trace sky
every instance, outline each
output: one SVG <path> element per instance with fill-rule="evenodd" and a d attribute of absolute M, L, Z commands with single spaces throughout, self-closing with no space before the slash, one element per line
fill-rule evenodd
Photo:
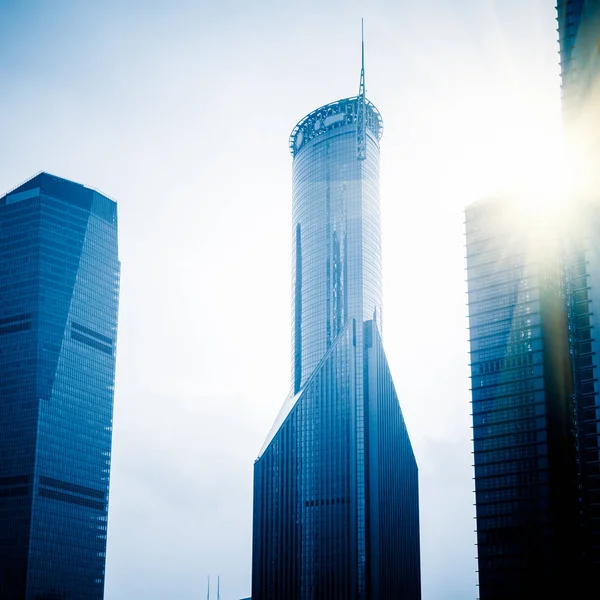
<path fill-rule="evenodd" d="M 316 107 L 357 93 L 360 73 L 360 18 L 365 20 L 367 93 L 385 120 L 381 152 L 384 344 L 419 466 L 423 600 L 463 600 L 477 597 L 468 366 L 463 209 L 478 198 L 499 194 L 525 178 L 548 179 L 559 159 L 561 134 L 559 66 L 554 2 L 538 0 L 316 1 L 90 0 L 0 0 L 0 196 L 41 170 L 97 188 L 118 202 L 120 256 L 122 268 L 105 600 L 205 599 L 207 574 L 221 579 L 221 600 L 234 600 L 251 595 L 252 464 L 290 388 L 291 284 L 291 160 L 287 141 L 294 124 Z"/>

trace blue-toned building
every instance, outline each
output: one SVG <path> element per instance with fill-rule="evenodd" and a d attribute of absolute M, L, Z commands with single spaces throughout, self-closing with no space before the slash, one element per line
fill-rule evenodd
<path fill-rule="evenodd" d="M 466 223 L 474 456 L 480 600 L 491 600 L 572 597 L 553 594 L 561 590 L 574 592 L 579 565 L 577 533 L 578 505 L 576 442 L 573 418 L 571 336 L 569 332 L 562 244 L 558 231 L 546 230 L 541 216 L 534 231 L 520 202 L 503 199 L 481 200 L 466 209 Z"/>
<path fill-rule="evenodd" d="M 567 175 L 570 198 L 576 218 L 568 240 L 565 259 L 565 273 L 568 286 L 568 305 L 572 347 L 574 414 L 576 421 L 580 499 L 580 519 L 581 553 L 585 579 L 591 580 L 590 585 L 600 590 L 600 388 L 598 382 L 600 367 L 598 333 L 600 309 L 600 166 L 600 0 L 558 0 L 557 13 L 561 66 L 563 119 L 569 159 Z"/>
<path fill-rule="evenodd" d="M 42 172 L 0 199 L 0 600 L 99 600 L 103 598 L 106 547 L 120 263 L 118 259 L 116 203 L 92 189 Z"/>
<path fill-rule="evenodd" d="M 528 198 L 484 200 L 467 207 L 466 217 L 475 481 L 480 599 L 484 600 L 559 597 L 592 598 L 600 587 L 600 408 L 598 326 L 600 303 L 600 217 L 598 206 L 600 146 L 600 0 L 558 0 L 557 8 L 562 84 L 563 119 L 569 159 L 568 204 L 559 219 L 554 221 L 545 207 L 527 210 Z"/>
<path fill-rule="evenodd" d="M 418 493 L 418 470 L 381 341 L 381 255 L 379 189 L 379 143 L 384 125 L 378 111 L 365 97 L 362 77 L 361 94 L 318 108 L 299 122 L 291 133 L 290 148 L 293 158 L 293 248 L 292 389 L 255 463 L 252 600 L 294 599 L 301 600 L 382 600 L 390 598 L 417 600 L 421 598 Z"/>
<path fill-rule="evenodd" d="M 600 372 L 600 234 L 600 212 L 597 201 L 576 203 L 575 224 L 571 229 L 565 248 L 564 270 L 570 340 L 570 349 L 573 385 L 572 389 L 574 428 L 576 434 L 578 495 L 579 505 L 578 534 L 578 552 L 581 562 L 580 580 L 587 582 L 586 586 L 600 589 L 600 385 L 598 379 Z"/>

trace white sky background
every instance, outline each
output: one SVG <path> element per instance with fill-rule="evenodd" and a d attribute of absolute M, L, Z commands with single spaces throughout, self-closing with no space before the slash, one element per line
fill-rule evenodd
<path fill-rule="evenodd" d="M 328 1 L 280 2 L 232 0 L 217 2 L 15 1 L 0 0 L 0 191 L 4 192 L 42 170 L 98 188 L 118 201 L 122 276 L 106 589 L 106 600 L 206 598 L 206 574 L 221 575 L 221 599 L 234 600 L 250 594 L 252 463 L 290 387 L 290 284 L 291 161 L 286 142 L 295 123 L 316 107 L 357 92 L 360 66 L 360 16 L 365 16 L 368 96 L 381 111 L 386 126 L 381 146 L 384 283 L 384 343 L 420 467 L 423 600 L 462 600 L 476 597 L 476 575 L 462 211 L 465 205 L 530 172 L 544 178 L 560 131 L 560 100 L 554 0 Z"/>

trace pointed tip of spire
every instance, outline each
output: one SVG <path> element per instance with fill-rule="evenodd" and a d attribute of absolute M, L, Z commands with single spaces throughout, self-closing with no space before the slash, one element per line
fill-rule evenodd
<path fill-rule="evenodd" d="M 365 19 L 361 18 L 361 69 L 359 91 L 359 96 L 365 97 L 366 90 L 365 87 L 365 59 L 364 36 L 364 20 Z"/>
<path fill-rule="evenodd" d="M 362 67 L 364 70 L 364 18 L 361 17 L 361 34 L 362 54 Z"/>

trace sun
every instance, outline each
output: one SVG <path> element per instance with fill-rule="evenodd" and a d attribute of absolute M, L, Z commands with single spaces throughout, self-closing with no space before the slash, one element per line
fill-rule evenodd
<path fill-rule="evenodd" d="M 577 177 L 565 146 L 559 103 L 538 98 L 529 90 L 520 93 L 513 90 L 502 93 L 479 96 L 479 102 L 469 105 L 468 126 L 471 132 L 458 143 L 470 143 L 472 147 L 470 169 L 473 179 L 469 184 L 480 198 L 498 198 L 512 204 L 520 216 L 515 215 L 514 228 L 527 227 L 536 229 L 536 236 L 549 235 L 556 224 L 568 216 L 573 197 L 573 182 Z"/>

